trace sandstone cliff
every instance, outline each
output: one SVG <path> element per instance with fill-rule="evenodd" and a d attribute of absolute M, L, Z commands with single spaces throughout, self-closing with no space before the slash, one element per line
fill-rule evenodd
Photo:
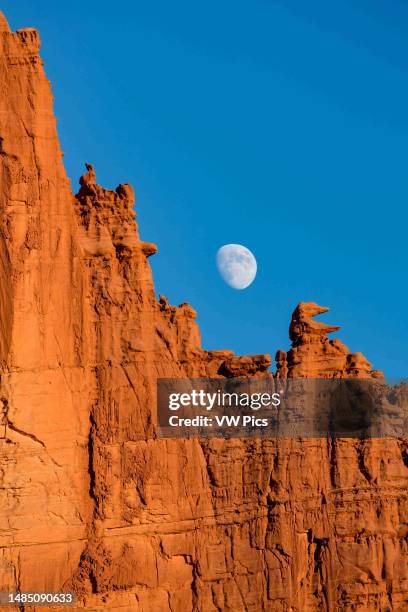
<path fill-rule="evenodd" d="M 269 356 L 237 357 L 230 351 L 203 351 L 194 311 L 189 305 L 171 306 L 163 296 L 156 300 L 148 259 L 157 248 L 140 240 L 135 220 L 133 189 L 125 183 L 112 192 L 97 185 L 94 169 L 89 164 L 74 197 L 63 166 L 52 107 L 52 97 L 38 53 L 40 38 L 34 29 L 12 32 L 0 13 L 0 223 L 0 369 L 1 376 L 0 485 L 0 590 L 54 591 L 76 589 L 79 608 L 155 612 L 203 611 L 406 610 L 408 606 L 408 444 L 403 440 L 157 440 L 155 433 L 155 384 L 157 377 L 267 375 Z M 277 376 L 378 376 L 360 353 L 352 354 L 338 341 L 326 337 L 333 328 L 317 324 L 312 317 L 323 310 L 313 304 L 299 304 L 291 323 L 292 350 L 277 355 Z"/>
<path fill-rule="evenodd" d="M 327 334 L 338 331 L 341 327 L 326 324 L 315 320 L 315 316 L 328 312 L 328 308 L 322 307 L 315 303 L 307 303 L 301 302 L 293 313 L 288 335 L 292 341 L 292 347 L 289 352 L 278 351 L 276 355 L 277 371 L 277 378 L 285 377 L 300 378 L 306 377 L 315 378 L 382 378 L 383 374 L 377 370 L 373 370 L 371 363 L 359 352 L 350 353 L 347 347 L 338 339 L 330 340 Z"/>

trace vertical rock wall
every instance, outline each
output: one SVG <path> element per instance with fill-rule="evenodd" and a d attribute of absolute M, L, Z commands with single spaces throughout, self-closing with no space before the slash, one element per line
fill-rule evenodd
<path fill-rule="evenodd" d="M 87 335 L 82 306 L 84 286 L 76 237 L 76 223 L 69 184 L 64 170 L 56 130 L 50 89 L 38 54 L 39 36 L 35 30 L 27 29 L 12 33 L 2 15 L 0 26 L 0 313 L 1 412 L 2 426 L 0 437 L 0 583 L 3 590 L 29 587 L 44 589 L 68 579 L 81 553 L 92 506 L 89 496 L 88 455 L 88 374 L 78 350 L 79 342 L 87 353 Z"/>
<path fill-rule="evenodd" d="M 140 240 L 135 220 L 133 188 L 125 184 L 112 191 L 100 187 L 90 164 L 74 197 L 65 174 L 55 126 L 50 89 L 38 54 L 39 40 L 36 30 L 27 29 L 12 33 L 0 13 L 0 404 L 0 590 L 53 591 L 74 588 L 81 608 L 158 612 L 201 611 L 406 610 L 408 606 L 407 533 L 408 446 L 405 440 L 158 440 L 155 435 L 155 385 L 157 377 L 268 375 L 269 356 L 237 357 L 230 352 L 202 350 L 194 311 L 189 305 L 171 306 L 163 296 L 156 300 L 148 259 L 157 247 Z M 315 304 L 300 304 L 294 313 L 290 331 L 293 348 L 277 353 L 277 377 L 380 376 L 360 353 L 350 353 L 341 342 L 327 337 L 335 328 L 319 324 L 312 318 L 323 310 Z"/>

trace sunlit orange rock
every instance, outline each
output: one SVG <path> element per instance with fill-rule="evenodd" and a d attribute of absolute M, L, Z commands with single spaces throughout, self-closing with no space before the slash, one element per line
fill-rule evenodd
<path fill-rule="evenodd" d="M 371 363 L 360 353 L 350 353 L 348 348 L 338 339 L 329 339 L 328 334 L 338 331 L 340 327 L 326 324 L 315 320 L 315 316 L 328 312 L 328 308 L 320 306 L 313 302 L 300 302 L 293 313 L 288 335 L 292 341 L 292 347 L 288 353 L 281 351 L 276 352 L 277 378 L 334 378 L 345 377 L 368 378 L 382 378 L 382 373 L 377 370 L 373 370 Z"/>
<path fill-rule="evenodd" d="M 135 220 L 133 189 L 125 183 L 113 191 L 98 186 L 94 168 L 88 164 L 75 197 L 65 174 L 53 115 L 51 91 L 38 54 L 39 35 L 30 28 L 13 33 L 0 13 L 0 377 L 0 591 L 57 591 L 74 589 L 78 597 L 77 608 L 169 612 L 348 610 L 406 610 L 408 595 L 407 535 L 408 531 L 408 445 L 406 440 L 260 440 L 157 440 L 155 424 L 156 381 L 158 377 L 268 375 L 269 356 L 237 357 L 229 350 L 203 351 L 194 309 L 187 304 L 173 306 L 162 296 L 156 300 L 148 258 L 156 248 L 140 240 Z M 318 306 L 300 304 L 291 325 L 292 349 L 278 354 L 277 376 L 376 376 L 365 358 L 326 336 L 333 328 L 313 321 Z"/>

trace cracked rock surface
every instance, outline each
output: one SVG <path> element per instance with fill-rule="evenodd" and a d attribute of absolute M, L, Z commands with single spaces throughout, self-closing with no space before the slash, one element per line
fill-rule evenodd
<path fill-rule="evenodd" d="M 259 440 L 164 440 L 155 436 L 156 381 L 158 377 L 269 376 L 270 355 L 237 357 L 230 351 L 203 351 L 193 308 L 187 304 L 172 307 L 164 296 L 156 299 L 148 258 L 158 250 L 154 244 L 140 240 L 135 219 L 133 189 L 126 183 L 111 191 L 98 185 L 94 168 L 89 163 L 74 197 L 62 163 L 49 85 L 38 53 L 40 36 L 32 28 L 11 33 L 4 16 L 0 16 L 0 591 L 58 591 L 72 589 L 78 594 L 78 608 L 164 612 L 352 610 L 408 610 L 408 444 L 406 440 Z M 363 356 L 326 335 L 337 328 L 317 323 L 313 317 L 323 311 L 317 304 L 302 304 L 295 310 L 290 330 L 292 349 L 277 353 L 277 377 L 381 377 Z"/>

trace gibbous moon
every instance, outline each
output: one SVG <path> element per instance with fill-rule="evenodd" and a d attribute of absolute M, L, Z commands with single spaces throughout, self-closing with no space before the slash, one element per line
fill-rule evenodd
<path fill-rule="evenodd" d="M 221 247 L 217 252 L 216 259 L 218 270 L 224 281 L 232 288 L 241 290 L 247 288 L 254 281 L 257 271 L 257 263 L 255 258 L 251 251 L 244 246 L 237 244 L 228 244 Z"/>

